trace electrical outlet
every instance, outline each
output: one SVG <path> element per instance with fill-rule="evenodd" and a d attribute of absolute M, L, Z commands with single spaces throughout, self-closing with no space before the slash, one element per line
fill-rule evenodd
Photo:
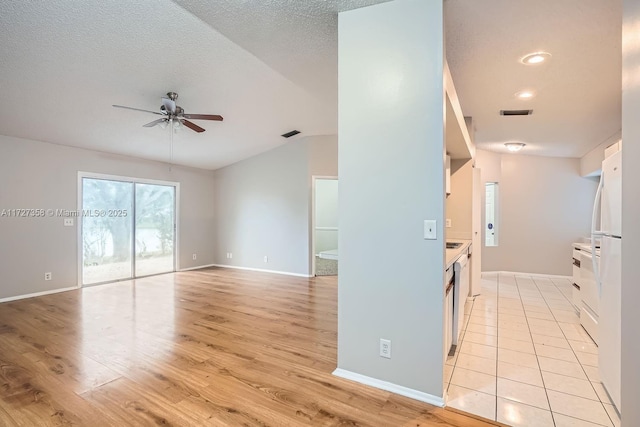
<path fill-rule="evenodd" d="M 268 263 L 268 256 L 265 255 L 264 258 L 264 263 Z"/>
<path fill-rule="evenodd" d="M 380 343 L 379 354 L 382 357 L 391 359 L 391 340 L 384 339 L 380 339 Z"/>
<path fill-rule="evenodd" d="M 46 272 L 44 276 L 44 278 L 47 282 L 48 281 L 52 280 L 52 273 L 50 272 Z"/>
<path fill-rule="evenodd" d="M 233 253 L 230 252 L 229 254 L 229 258 L 232 259 L 233 257 Z"/>
<path fill-rule="evenodd" d="M 447 217 L 446 222 L 446 227 L 448 228 L 452 227 L 452 223 L 450 218 L 449 220 Z"/>
<path fill-rule="evenodd" d="M 64 226 L 73 226 L 74 224 L 74 219 L 72 218 L 64 218 Z"/>
<path fill-rule="evenodd" d="M 193 253 L 192 258 L 194 260 L 198 259 L 197 258 L 197 254 L 195 253 Z"/>

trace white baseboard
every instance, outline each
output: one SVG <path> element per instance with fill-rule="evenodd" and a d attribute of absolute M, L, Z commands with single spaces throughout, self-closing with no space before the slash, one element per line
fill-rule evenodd
<path fill-rule="evenodd" d="M 35 297 L 47 295 L 64 292 L 79 289 L 79 287 L 75 286 L 73 287 L 63 288 L 52 290 L 34 293 L 15 296 L 0 299 L 0 303 L 8 302 L 18 300 Z"/>
<path fill-rule="evenodd" d="M 220 264 L 213 264 L 210 266 L 215 266 L 215 267 L 235 269 L 248 271 L 261 272 L 277 274 L 291 276 L 307 278 L 315 277 L 312 275 L 296 273 L 281 271 L 255 268 L 236 266 Z"/>
<path fill-rule="evenodd" d="M 200 269 L 217 266 L 216 264 L 205 264 L 207 265 L 203 265 L 192 267 L 186 268 L 182 268 L 177 271 L 181 272 L 195 270 Z"/>
<path fill-rule="evenodd" d="M 517 272 L 507 271 L 482 271 L 481 273 L 482 275 L 487 274 L 510 274 L 518 276 L 527 276 L 543 278 L 548 278 L 552 279 L 554 278 L 561 279 L 565 279 L 572 280 L 572 276 L 566 275 L 556 275 L 536 273 Z"/>
<path fill-rule="evenodd" d="M 440 407 L 444 407 L 445 403 L 443 398 L 392 383 L 370 377 L 363 375 L 339 368 L 333 371 L 333 375 L 346 379 L 387 391 Z"/>

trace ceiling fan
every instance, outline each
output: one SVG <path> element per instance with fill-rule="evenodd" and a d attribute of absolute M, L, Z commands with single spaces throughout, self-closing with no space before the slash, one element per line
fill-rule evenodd
<path fill-rule="evenodd" d="M 175 104 L 179 94 L 173 92 L 168 92 L 166 97 L 162 97 L 162 104 L 159 112 L 119 105 L 113 105 L 113 107 L 145 112 L 163 116 L 162 117 L 142 126 L 151 127 L 158 125 L 166 127 L 167 124 L 179 123 L 199 133 L 204 132 L 205 129 L 188 120 L 205 120 L 222 121 L 223 117 L 219 115 L 199 114 L 185 114 L 183 108 Z"/>

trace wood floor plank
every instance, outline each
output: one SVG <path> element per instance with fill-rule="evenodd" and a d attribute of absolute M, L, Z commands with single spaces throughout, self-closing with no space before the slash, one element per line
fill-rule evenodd
<path fill-rule="evenodd" d="M 494 425 L 450 411 L 333 376 L 337 352 L 337 281 L 335 277 L 303 278 L 216 268 L 156 276 L 0 304 L 0 426 L 62 425 L 99 426 L 103 425 L 322 426 L 352 425 L 363 426 L 478 426 Z"/>

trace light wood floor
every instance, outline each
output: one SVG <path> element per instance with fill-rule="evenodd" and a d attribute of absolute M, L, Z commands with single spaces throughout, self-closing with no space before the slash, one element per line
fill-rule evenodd
<path fill-rule="evenodd" d="M 303 425 L 324 426 L 347 425 L 386 426 L 480 426 L 491 425 L 460 414 L 345 380 L 331 375 L 336 366 L 337 286 L 335 278 L 304 279 L 275 275 L 219 269 L 208 269 L 159 276 L 0 304 L 0 426 L 78 425 L 85 426 L 169 425 L 182 426 L 294 426 Z"/>

